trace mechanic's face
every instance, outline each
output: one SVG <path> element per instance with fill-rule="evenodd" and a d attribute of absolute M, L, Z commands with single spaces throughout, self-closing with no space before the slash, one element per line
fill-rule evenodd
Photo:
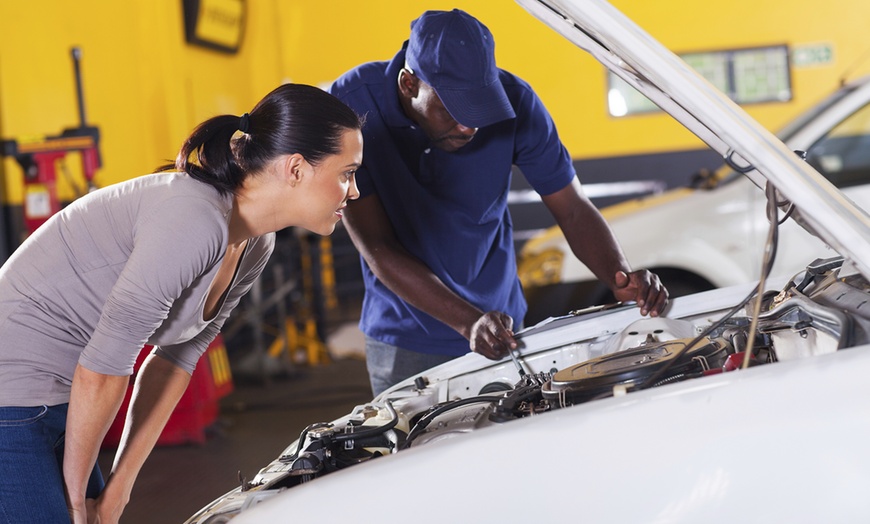
<path fill-rule="evenodd" d="M 400 82 L 409 81 L 416 85 L 407 87 L 405 102 L 403 106 L 411 119 L 424 131 L 431 141 L 433 146 L 448 152 L 454 152 L 471 141 L 479 128 L 472 128 L 461 125 L 453 118 L 445 107 L 433 88 L 418 78 L 409 74 L 409 78 L 400 78 Z"/>

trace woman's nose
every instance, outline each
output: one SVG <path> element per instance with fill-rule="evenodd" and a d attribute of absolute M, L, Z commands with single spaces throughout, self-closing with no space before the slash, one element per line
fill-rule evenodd
<path fill-rule="evenodd" d="M 360 195 L 359 191 L 357 186 L 355 176 L 351 181 L 350 185 L 348 189 L 348 200 L 353 200 L 357 199 Z"/>

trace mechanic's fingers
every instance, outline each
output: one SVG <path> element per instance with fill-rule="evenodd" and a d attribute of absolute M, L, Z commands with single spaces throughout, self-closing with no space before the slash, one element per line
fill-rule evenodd
<path fill-rule="evenodd" d="M 643 308 L 645 310 L 644 314 L 652 314 L 656 311 L 660 301 L 660 298 L 664 290 L 663 286 L 660 283 L 656 275 L 651 274 L 649 283 L 646 294 L 646 297 L 644 301 Z"/>
<path fill-rule="evenodd" d="M 650 285 L 650 280 L 648 272 L 645 270 L 640 270 L 632 273 L 630 276 L 632 283 L 635 288 L 635 300 L 641 309 L 641 314 L 646 315 L 649 310 L 648 305 L 653 297 L 649 294 L 653 291 L 653 286 Z"/>
<path fill-rule="evenodd" d="M 517 344 L 513 336 L 511 329 L 513 325 L 513 319 L 508 315 L 502 312 L 494 311 L 490 311 L 483 316 L 480 323 L 480 329 L 478 334 L 482 343 L 479 352 L 488 358 L 498 360 L 506 356 L 509 349 L 515 348 Z"/>
<path fill-rule="evenodd" d="M 500 360 L 505 350 L 499 341 L 493 337 L 491 333 L 481 333 L 472 349 L 475 352 L 491 360 Z"/>
<path fill-rule="evenodd" d="M 515 341 L 512 330 L 513 324 L 513 319 L 508 315 L 500 312 L 500 322 L 494 323 L 492 329 L 495 338 L 507 347 L 513 349 L 517 347 L 516 339 Z"/>
<path fill-rule="evenodd" d="M 472 328 L 472 335 L 470 339 L 470 346 L 472 351 L 493 360 L 499 360 L 505 357 L 510 349 L 515 349 L 518 345 L 512 333 L 513 321 L 511 316 L 499 311 L 490 311 L 483 315 L 477 320 Z"/>
<path fill-rule="evenodd" d="M 638 294 L 645 297 L 642 303 L 639 301 L 642 315 L 658 316 L 664 309 L 667 304 L 668 292 L 662 284 L 658 276 L 645 270 L 643 280 L 647 287 L 643 295 L 639 292 Z"/>
<path fill-rule="evenodd" d="M 487 332 L 484 336 L 486 343 L 486 353 L 483 355 L 493 360 L 499 360 L 507 354 L 508 346 L 506 342 L 498 337 L 493 332 Z"/>
<path fill-rule="evenodd" d="M 650 316 L 658 316 L 662 314 L 667 306 L 668 302 L 669 295 L 667 289 L 662 285 L 657 296 L 654 301 L 650 303 Z"/>
<path fill-rule="evenodd" d="M 624 288 L 630 284 L 631 280 L 629 276 L 626 272 L 622 271 L 617 271 L 614 278 L 615 288 Z"/>

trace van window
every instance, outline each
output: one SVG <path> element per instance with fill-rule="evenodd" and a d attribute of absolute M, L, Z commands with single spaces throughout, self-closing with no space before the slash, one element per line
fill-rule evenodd
<path fill-rule="evenodd" d="M 839 188 L 841 188 L 870 183 L 870 105 L 866 105 L 841 122 L 818 141 L 810 147 L 807 153 L 807 160 L 810 164 Z"/>

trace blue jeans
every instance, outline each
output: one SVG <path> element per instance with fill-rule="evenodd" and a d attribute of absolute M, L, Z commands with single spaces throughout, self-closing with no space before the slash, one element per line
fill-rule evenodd
<path fill-rule="evenodd" d="M 393 385 L 410 377 L 417 375 L 430 368 L 456 358 L 456 356 L 431 354 L 416 352 L 381 342 L 366 335 L 365 344 L 366 362 L 373 394 L 376 396 Z"/>
<path fill-rule="evenodd" d="M 26 523 L 43 524 L 66 523 L 70 521 L 65 498 L 62 471 L 65 429 L 68 403 L 56 406 L 24 407 L 0 407 L 0 524 L 21 524 Z M 105 485 L 99 468 L 96 464 L 88 483 L 87 498 L 96 498 Z"/>

